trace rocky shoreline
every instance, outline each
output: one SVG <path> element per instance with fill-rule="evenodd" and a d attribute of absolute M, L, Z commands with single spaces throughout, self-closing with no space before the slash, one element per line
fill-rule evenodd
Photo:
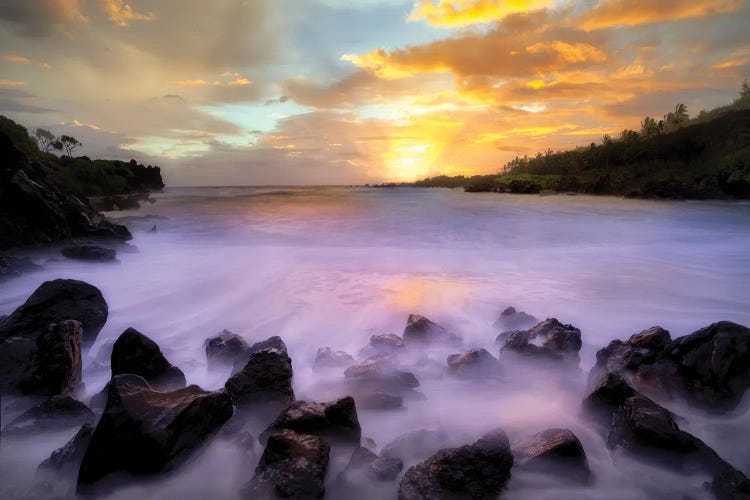
<path fill-rule="evenodd" d="M 504 492 L 512 474 L 530 472 L 563 484 L 590 485 L 597 480 L 588 463 L 586 449 L 577 435 L 568 428 L 550 428 L 512 441 L 501 428 L 482 433 L 473 442 L 457 443 L 444 430 L 413 430 L 380 447 L 366 436 L 357 412 L 392 412 L 426 397 L 419 389 L 423 381 L 436 376 L 460 380 L 466 387 L 491 385 L 510 377 L 508 363 L 523 363 L 556 376 L 580 376 L 581 330 L 552 318 L 543 321 L 509 307 L 496 320 L 498 355 L 466 343 L 460 335 L 420 315 L 410 315 L 402 335 L 377 334 L 355 355 L 322 346 L 315 355 L 314 372 L 339 381 L 344 395 L 332 401 L 298 401 L 293 386 L 293 361 L 282 338 L 273 337 L 253 343 L 227 330 L 205 340 L 207 369 L 230 371 L 223 389 L 211 391 L 187 384 L 185 371 L 172 364 L 153 340 L 131 327 L 101 348 L 93 363 L 84 368 L 82 361 L 106 322 L 110 308 L 98 288 L 77 280 L 57 280 L 43 283 L 22 306 L 0 321 L 0 374 L 2 378 L 3 423 L 1 442 L 66 429 L 75 435 L 39 465 L 35 490 L 21 494 L 39 498 L 91 497 L 171 474 L 214 439 L 225 441 L 243 452 L 248 464 L 246 481 L 235 493 L 241 498 L 350 498 L 389 483 L 399 499 L 496 498 Z M 623 341 L 615 340 L 598 352 L 581 397 L 581 413 L 591 429 L 602 436 L 611 455 L 621 454 L 673 473 L 706 476 L 705 492 L 720 500 L 750 498 L 750 480 L 703 441 L 683 429 L 685 419 L 663 406 L 678 402 L 715 419 L 736 409 L 750 386 L 750 329 L 724 320 L 675 340 L 661 327 L 652 327 Z M 110 369 L 110 382 L 89 401 L 82 401 L 84 371 Z M 451 351 L 441 364 L 435 356 Z M 264 448 L 259 458 L 254 454 L 257 444 Z"/>

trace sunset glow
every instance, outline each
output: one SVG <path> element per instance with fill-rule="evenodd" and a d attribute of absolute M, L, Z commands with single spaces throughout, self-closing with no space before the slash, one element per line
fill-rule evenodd
<path fill-rule="evenodd" d="M 750 6 L 743 0 L 646 1 L 642 0 L 602 0 L 584 3 L 565 0 L 426 0 L 273 2 L 264 0 L 211 2 L 48 0 L 34 5 L 20 0 L 0 4 L 0 112 L 32 128 L 39 126 L 80 137 L 84 154 L 160 163 L 171 184 L 338 184 L 410 180 L 443 173 L 492 173 L 514 157 L 582 146 L 635 126 L 647 115 L 661 116 L 683 102 L 691 115 L 733 100 L 743 79 L 750 75 Z"/>

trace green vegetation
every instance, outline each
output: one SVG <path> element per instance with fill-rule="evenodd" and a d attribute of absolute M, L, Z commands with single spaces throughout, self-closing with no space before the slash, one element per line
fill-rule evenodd
<path fill-rule="evenodd" d="M 73 137 L 65 135 L 58 138 L 45 129 L 37 129 L 32 138 L 26 128 L 3 116 L 0 116 L 0 132 L 8 136 L 16 148 L 25 154 L 26 158 L 43 172 L 48 180 L 64 191 L 81 196 L 105 196 L 135 193 L 164 188 L 159 168 L 140 165 L 133 160 L 126 162 L 115 160 L 92 160 L 85 156 L 75 157 L 71 156 L 82 144 Z M 59 157 L 52 153 L 53 150 L 65 151 L 67 155 Z"/>
<path fill-rule="evenodd" d="M 439 176 L 418 181 L 411 185 L 422 187 L 462 187 L 468 192 L 487 191 L 522 193 L 537 193 L 545 190 L 653 198 L 685 198 L 696 199 L 719 198 L 750 198 L 750 84 L 744 81 L 739 98 L 730 105 L 703 112 L 691 120 L 684 104 L 679 104 L 660 121 L 648 116 L 643 119 L 639 131 L 624 129 L 616 140 L 605 134 L 600 143 L 568 151 L 539 153 L 534 157 L 516 158 L 504 166 L 502 173 L 469 177 Z"/>

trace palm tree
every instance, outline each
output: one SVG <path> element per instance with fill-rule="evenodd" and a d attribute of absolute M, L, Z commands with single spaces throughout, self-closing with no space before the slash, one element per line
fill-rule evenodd
<path fill-rule="evenodd" d="M 689 120 L 689 115 L 685 104 L 680 103 L 676 105 L 674 116 L 675 123 L 679 125 L 680 124 L 685 122 Z"/>

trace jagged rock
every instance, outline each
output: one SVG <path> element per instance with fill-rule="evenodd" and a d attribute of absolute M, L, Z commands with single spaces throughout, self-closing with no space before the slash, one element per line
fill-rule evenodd
<path fill-rule="evenodd" d="M 513 444 L 512 451 L 514 458 L 514 467 L 528 470 L 554 474 L 564 480 L 579 483 L 588 483 L 590 479 L 590 471 L 584 449 L 580 441 L 574 433 L 567 429 L 559 429 L 555 428 L 546 430 L 521 440 Z"/>
<path fill-rule="evenodd" d="M 105 478 L 113 473 L 124 472 L 136 476 L 159 474 L 173 469 L 198 448 L 233 415 L 232 400 L 223 392 L 207 392 L 195 385 L 169 392 L 155 392 L 143 378 L 135 375 L 114 375 L 109 385 L 107 403 L 103 414 L 94 432 L 82 462 L 77 485 L 79 494 L 95 494 L 107 487 Z"/>
<path fill-rule="evenodd" d="M 187 381 L 182 371 L 168 362 L 155 342 L 133 328 L 129 328 L 121 334 L 115 342 L 111 356 L 112 377 L 123 374 L 132 374 L 142 377 L 157 390 L 170 390 L 185 387 Z"/>
<path fill-rule="evenodd" d="M 513 460 L 507 436 L 501 431 L 495 431 L 484 436 L 473 444 L 451 449 L 443 449 L 422 463 L 408 469 L 401 481 L 398 494 L 399 500 L 425 499 L 438 500 L 449 498 L 454 499 L 496 499 L 509 479 Z"/>
<path fill-rule="evenodd" d="M 41 472 L 53 472 L 62 476 L 73 476 L 73 480 L 77 474 L 93 433 L 93 426 L 90 424 L 85 424 L 79 430 L 64 446 L 52 452 L 52 454 L 39 465 L 38 470 Z"/>
<path fill-rule="evenodd" d="M 286 345 L 279 336 L 274 336 L 256 343 L 249 347 L 240 355 L 234 361 L 232 373 L 236 373 L 243 369 L 252 355 L 253 354 L 260 351 L 270 349 L 276 349 L 285 353 L 289 352 Z"/>
<path fill-rule="evenodd" d="M 242 337 L 228 330 L 224 330 L 217 336 L 206 340 L 205 347 L 206 355 L 209 368 L 221 364 L 225 364 L 232 365 L 236 359 L 244 353 L 250 347 Z"/>
<path fill-rule="evenodd" d="M 330 451 L 330 445 L 315 435 L 299 434 L 287 429 L 269 436 L 265 450 L 255 471 L 255 477 L 243 488 L 240 496 L 244 499 L 269 498 L 312 499 L 323 498 L 325 491 L 324 482 L 328 466 Z"/>
<path fill-rule="evenodd" d="M 717 500 L 745 500 L 750 499 L 750 480 L 741 472 L 733 468 L 729 468 L 715 475 L 710 485 L 710 488 Z"/>
<path fill-rule="evenodd" d="M 556 318 L 551 318 L 540 323 L 528 330 L 510 334 L 500 352 L 510 351 L 521 355 L 544 358 L 559 361 L 573 361 L 577 365 L 579 358 L 578 353 L 582 345 L 580 330 L 568 324 L 561 324 Z"/>
<path fill-rule="evenodd" d="M 456 377 L 464 379 L 487 379 L 496 378 L 501 375 L 500 363 L 486 349 L 473 349 L 462 353 L 450 355 L 447 359 L 448 369 L 448 373 Z"/>
<path fill-rule="evenodd" d="M 379 457 L 368 466 L 368 473 L 373 479 L 381 481 L 392 481 L 396 479 L 403 469 L 403 461 L 399 458 Z"/>
<path fill-rule="evenodd" d="M 285 349 L 269 348 L 252 353 L 245 366 L 237 373 L 228 379 L 225 385 L 226 390 L 236 405 L 252 407 L 260 406 L 277 411 L 293 402 L 295 398 L 292 386 L 292 362 Z"/>
<path fill-rule="evenodd" d="M 615 410 L 621 406 L 629 398 L 638 394 L 624 378 L 620 373 L 606 373 L 591 389 L 589 394 L 585 397 L 582 404 L 584 411 L 605 425 L 609 425 Z"/>
<path fill-rule="evenodd" d="M 92 243 L 87 243 L 85 244 L 77 244 L 64 247 L 61 251 L 62 255 L 68 258 L 78 260 L 105 262 L 110 262 L 116 260 L 116 250 Z"/>
<path fill-rule="evenodd" d="M 270 435 L 283 430 L 288 429 L 301 434 L 313 434 L 334 443 L 351 443 L 359 445 L 361 437 L 361 431 L 354 399 L 348 396 L 333 402 L 312 402 L 300 401 L 293 403 L 282 412 L 260 436 L 261 443 L 265 441 Z"/>
<path fill-rule="evenodd" d="M 503 331 L 499 334 L 497 336 L 495 339 L 495 344 L 501 347 L 504 346 L 506 341 L 511 335 L 522 332 L 522 330 L 506 330 L 508 331 Z"/>
<path fill-rule="evenodd" d="M 385 445 L 381 451 L 380 455 L 384 457 L 399 458 L 405 460 L 420 459 L 425 459 L 440 449 L 452 446 L 454 444 L 450 439 L 447 433 L 442 430 L 432 430 L 422 429 L 405 433 L 397 437 Z"/>
<path fill-rule="evenodd" d="M 376 392 L 401 393 L 409 391 L 419 386 L 419 382 L 413 373 L 397 369 L 393 365 L 390 361 L 382 359 L 372 359 L 347 368 L 344 373 L 345 377 L 358 393 Z"/>
<path fill-rule="evenodd" d="M 645 394 L 665 399 L 680 395 L 692 404 L 711 412 L 720 412 L 734 409 L 739 403 L 750 384 L 750 329 L 732 322 L 718 322 L 687 336 L 671 340 L 669 332 L 657 326 L 635 335 L 625 342 L 616 340 L 597 353 L 597 362 L 590 374 L 590 380 L 602 377 L 604 373 L 620 373 L 629 380 L 634 387 Z"/>
<path fill-rule="evenodd" d="M 462 341 L 460 337 L 425 317 L 415 314 L 411 314 L 408 318 L 406 326 L 403 335 L 403 339 L 406 344 L 424 344 L 443 343 L 449 345 L 460 345 Z"/>
<path fill-rule="evenodd" d="M 401 352 L 406 346 L 402 337 L 395 334 L 380 334 L 378 335 L 372 335 L 369 342 L 364 348 L 359 351 L 358 356 L 365 359 L 369 358 L 389 356 Z"/>
<path fill-rule="evenodd" d="M 49 324 L 71 319 L 80 322 L 82 326 L 83 346 L 91 346 L 108 318 L 108 306 L 101 293 L 96 287 L 81 281 L 60 279 L 45 282 L 17 309 L 0 325 L 0 341 L 13 337 L 21 337 L 35 339 L 42 333 L 46 331 Z"/>
<path fill-rule="evenodd" d="M 350 365 L 355 362 L 354 358 L 350 355 L 342 351 L 334 351 L 329 347 L 325 347 L 323 348 L 319 348 L 316 354 L 314 365 L 314 369 L 345 367 Z"/>
<path fill-rule="evenodd" d="M 33 407 L 12 421 L 3 428 L 3 435 L 17 435 L 44 432 L 51 432 L 93 423 L 95 418 L 93 412 L 84 404 L 68 396 L 55 396 Z"/>
<path fill-rule="evenodd" d="M 364 410 L 393 410 L 403 408 L 403 397 L 380 392 L 376 392 L 356 396 L 357 407 Z"/>
<path fill-rule="evenodd" d="M 70 320 L 48 325 L 46 330 L 34 339 L 13 337 L 0 344 L 0 369 L 3 376 L 2 390 L 26 394 L 44 396 L 73 393 L 81 382 L 81 353 L 82 333 L 81 324 L 77 321 Z"/>
<path fill-rule="evenodd" d="M 0 131 L 0 248 L 24 244 L 48 243 L 57 240 L 73 237 L 97 237 L 128 240 L 133 238 L 125 226 L 113 224 L 94 210 L 86 199 L 63 193 L 46 178 L 45 169 L 14 146 L 13 142 L 6 133 Z M 60 318 L 48 322 L 72 318 Z"/>
<path fill-rule="evenodd" d="M 524 312 L 519 312 L 513 307 L 509 307 L 504 310 L 496 321 L 493 326 L 504 331 L 520 330 L 531 327 L 538 323 L 538 319 L 535 317 Z"/>

